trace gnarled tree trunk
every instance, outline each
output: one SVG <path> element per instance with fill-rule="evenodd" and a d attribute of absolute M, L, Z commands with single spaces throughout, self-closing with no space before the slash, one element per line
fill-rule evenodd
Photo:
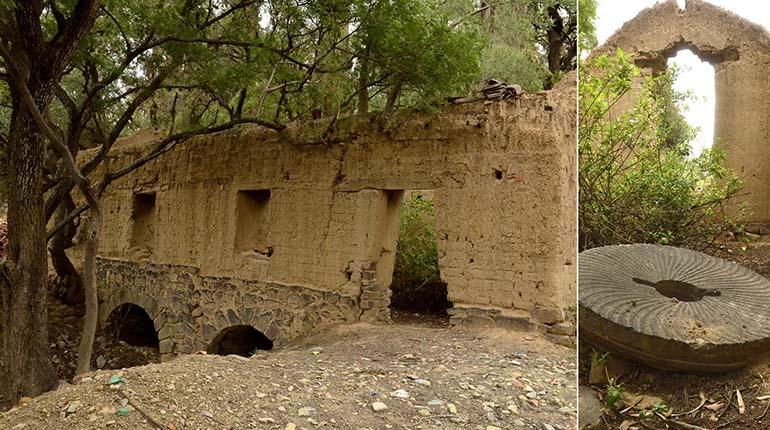
<path fill-rule="evenodd" d="M 10 134 L 7 147 L 9 188 L 8 193 L 8 256 L 1 289 L 2 293 L 0 316 L 2 320 L 0 356 L 3 370 L 0 374 L 0 386 L 4 400 L 14 403 L 23 395 L 37 395 L 49 390 L 56 384 L 57 377 L 52 363 L 47 331 L 47 271 L 46 236 L 43 197 L 43 168 L 44 142 L 28 110 L 21 106 L 21 102 L 15 98 Z M 39 95 L 35 99 L 47 98 Z"/>
<path fill-rule="evenodd" d="M 56 291 L 56 295 L 65 303 L 71 305 L 76 305 L 83 304 L 84 300 L 84 293 L 81 275 L 79 274 L 67 255 L 65 251 L 73 246 L 72 240 L 77 232 L 77 227 L 74 221 L 70 221 L 69 223 L 55 234 L 51 240 L 49 246 L 52 264 L 61 283 L 60 289 Z M 56 224 L 64 220 L 70 212 L 75 211 L 75 205 L 72 199 L 71 195 L 67 194 L 63 199 L 57 211 L 58 215 L 55 219 Z"/>

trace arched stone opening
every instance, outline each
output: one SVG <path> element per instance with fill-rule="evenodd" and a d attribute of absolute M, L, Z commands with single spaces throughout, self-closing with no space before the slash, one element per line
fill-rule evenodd
<path fill-rule="evenodd" d="M 224 329 L 212 340 L 207 349 L 207 354 L 226 355 L 232 354 L 246 357 L 250 357 L 258 350 L 271 350 L 273 347 L 273 341 L 252 326 L 246 325 L 235 325 Z"/>
<path fill-rule="evenodd" d="M 703 61 L 708 63 L 712 66 L 727 62 L 738 61 L 740 58 L 740 53 L 736 47 L 732 45 L 721 48 L 716 48 L 709 45 L 703 45 L 695 42 L 684 40 L 678 40 L 659 50 L 650 52 L 639 52 L 634 59 L 634 63 L 640 67 L 645 68 L 650 68 L 654 72 L 662 72 L 667 66 L 668 60 L 683 51 L 689 51 Z"/>
<path fill-rule="evenodd" d="M 109 315 L 106 320 L 105 329 L 105 334 L 117 341 L 122 341 L 129 345 L 142 347 L 159 348 L 159 338 L 152 319 L 147 312 L 142 307 L 132 303 L 125 303 L 116 307 Z"/>

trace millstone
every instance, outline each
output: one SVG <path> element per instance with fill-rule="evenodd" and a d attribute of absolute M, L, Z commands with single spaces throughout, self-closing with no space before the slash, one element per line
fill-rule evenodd
<path fill-rule="evenodd" d="M 770 352 L 770 281 L 740 265 L 695 251 L 667 246 L 637 244 L 600 247 L 582 252 L 579 257 L 579 322 L 581 338 L 627 358 L 661 369 L 702 373 L 725 372 L 743 367 L 760 354 Z"/>

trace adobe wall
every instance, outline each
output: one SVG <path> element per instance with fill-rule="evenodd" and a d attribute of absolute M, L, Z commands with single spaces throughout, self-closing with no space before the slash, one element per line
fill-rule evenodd
<path fill-rule="evenodd" d="M 102 198 L 104 217 L 99 262 L 101 321 L 121 303 L 139 304 L 154 318 L 164 356 L 204 349 L 220 330 L 232 325 L 252 325 L 280 345 L 327 323 L 389 320 L 389 294 L 403 190 L 433 190 L 441 277 L 447 284 L 453 322 L 460 324 L 481 322 L 543 330 L 556 323 L 555 332 L 562 333 L 567 311 L 575 308 L 575 90 L 528 95 L 516 100 L 453 106 L 440 113 L 402 115 L 384 124 L 366 117 L 343 120 L 337 132 L 320 142 L 326 123 L 296 125 L 281 133 L 253 127 L 190 140 L 113 184 Z M 119 142 L 106 165 L 113 172 L 147 151 L 156 139 L 146 133 Z"/>
<path fill-rule="evenodd" d="M 619 48 L 634 57 L 637 64 L 650 73 L 665 69 L 667 59 L 675 55 L 678 50 L 688 49 L 714 66 L 716 91 L 715 146 L 724 150 L 727 155 L 727 164 L 743 179 L 746 196 L 734 204 L 748 203 L 752 214 L 747 221 L 753 224 L 755 229 L 770 233 L 770 87 L 766 73 L 770 68 L 770 35 L 767 30 L 723 9 L 700 0 L 687 0 L 685 10 L 680 10 L 675 0 L 669 0 L 644 10 L 620 29 L 603 45 L 592 52 L 592 56 L 604 53 L 612 54 Z"/>

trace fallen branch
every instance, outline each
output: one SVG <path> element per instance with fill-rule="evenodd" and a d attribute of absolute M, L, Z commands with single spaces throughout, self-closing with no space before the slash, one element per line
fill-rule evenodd
<path fill-rule="evenodd" d="M 119 391 L 118 395 L 123 399 L 127 400 L 128 404 L 132 407 L 138 412 L 151 424 L 157 428 L 161 430 L 166 430 L 167 426 L 164 425 L 158 421 L 145 411 L 136 404 L 136 402 L 132 401 L 128 395 L 124 391 Z"/>
<path fill-rule="evenodd" d="M 701 403 L 695 408 L 689 411 L 676 414 L 672 414 L 671 417 L 676 417 L 688 415 L 695 413 L 698 411 L 706 404 L 707 400 L 705 396 L 701 396 Z"/>
<path fill-rule="evenodd" d="M 676 420 L 670 419 L 666 417 L 661 414 L 656 412 L 655 414 L 666 423 L 672 424 L 681 428 L 689 430 L 710 430 L 696 425 L 690 424 Z"/>
<path fill-rule="evenodd" d="M 770 408 L 770 402 L 768 402 L 763 411 L 762 414 L 755 418 L 755 420 L 760 421 L 767 415 L 768 411 Z"/>

